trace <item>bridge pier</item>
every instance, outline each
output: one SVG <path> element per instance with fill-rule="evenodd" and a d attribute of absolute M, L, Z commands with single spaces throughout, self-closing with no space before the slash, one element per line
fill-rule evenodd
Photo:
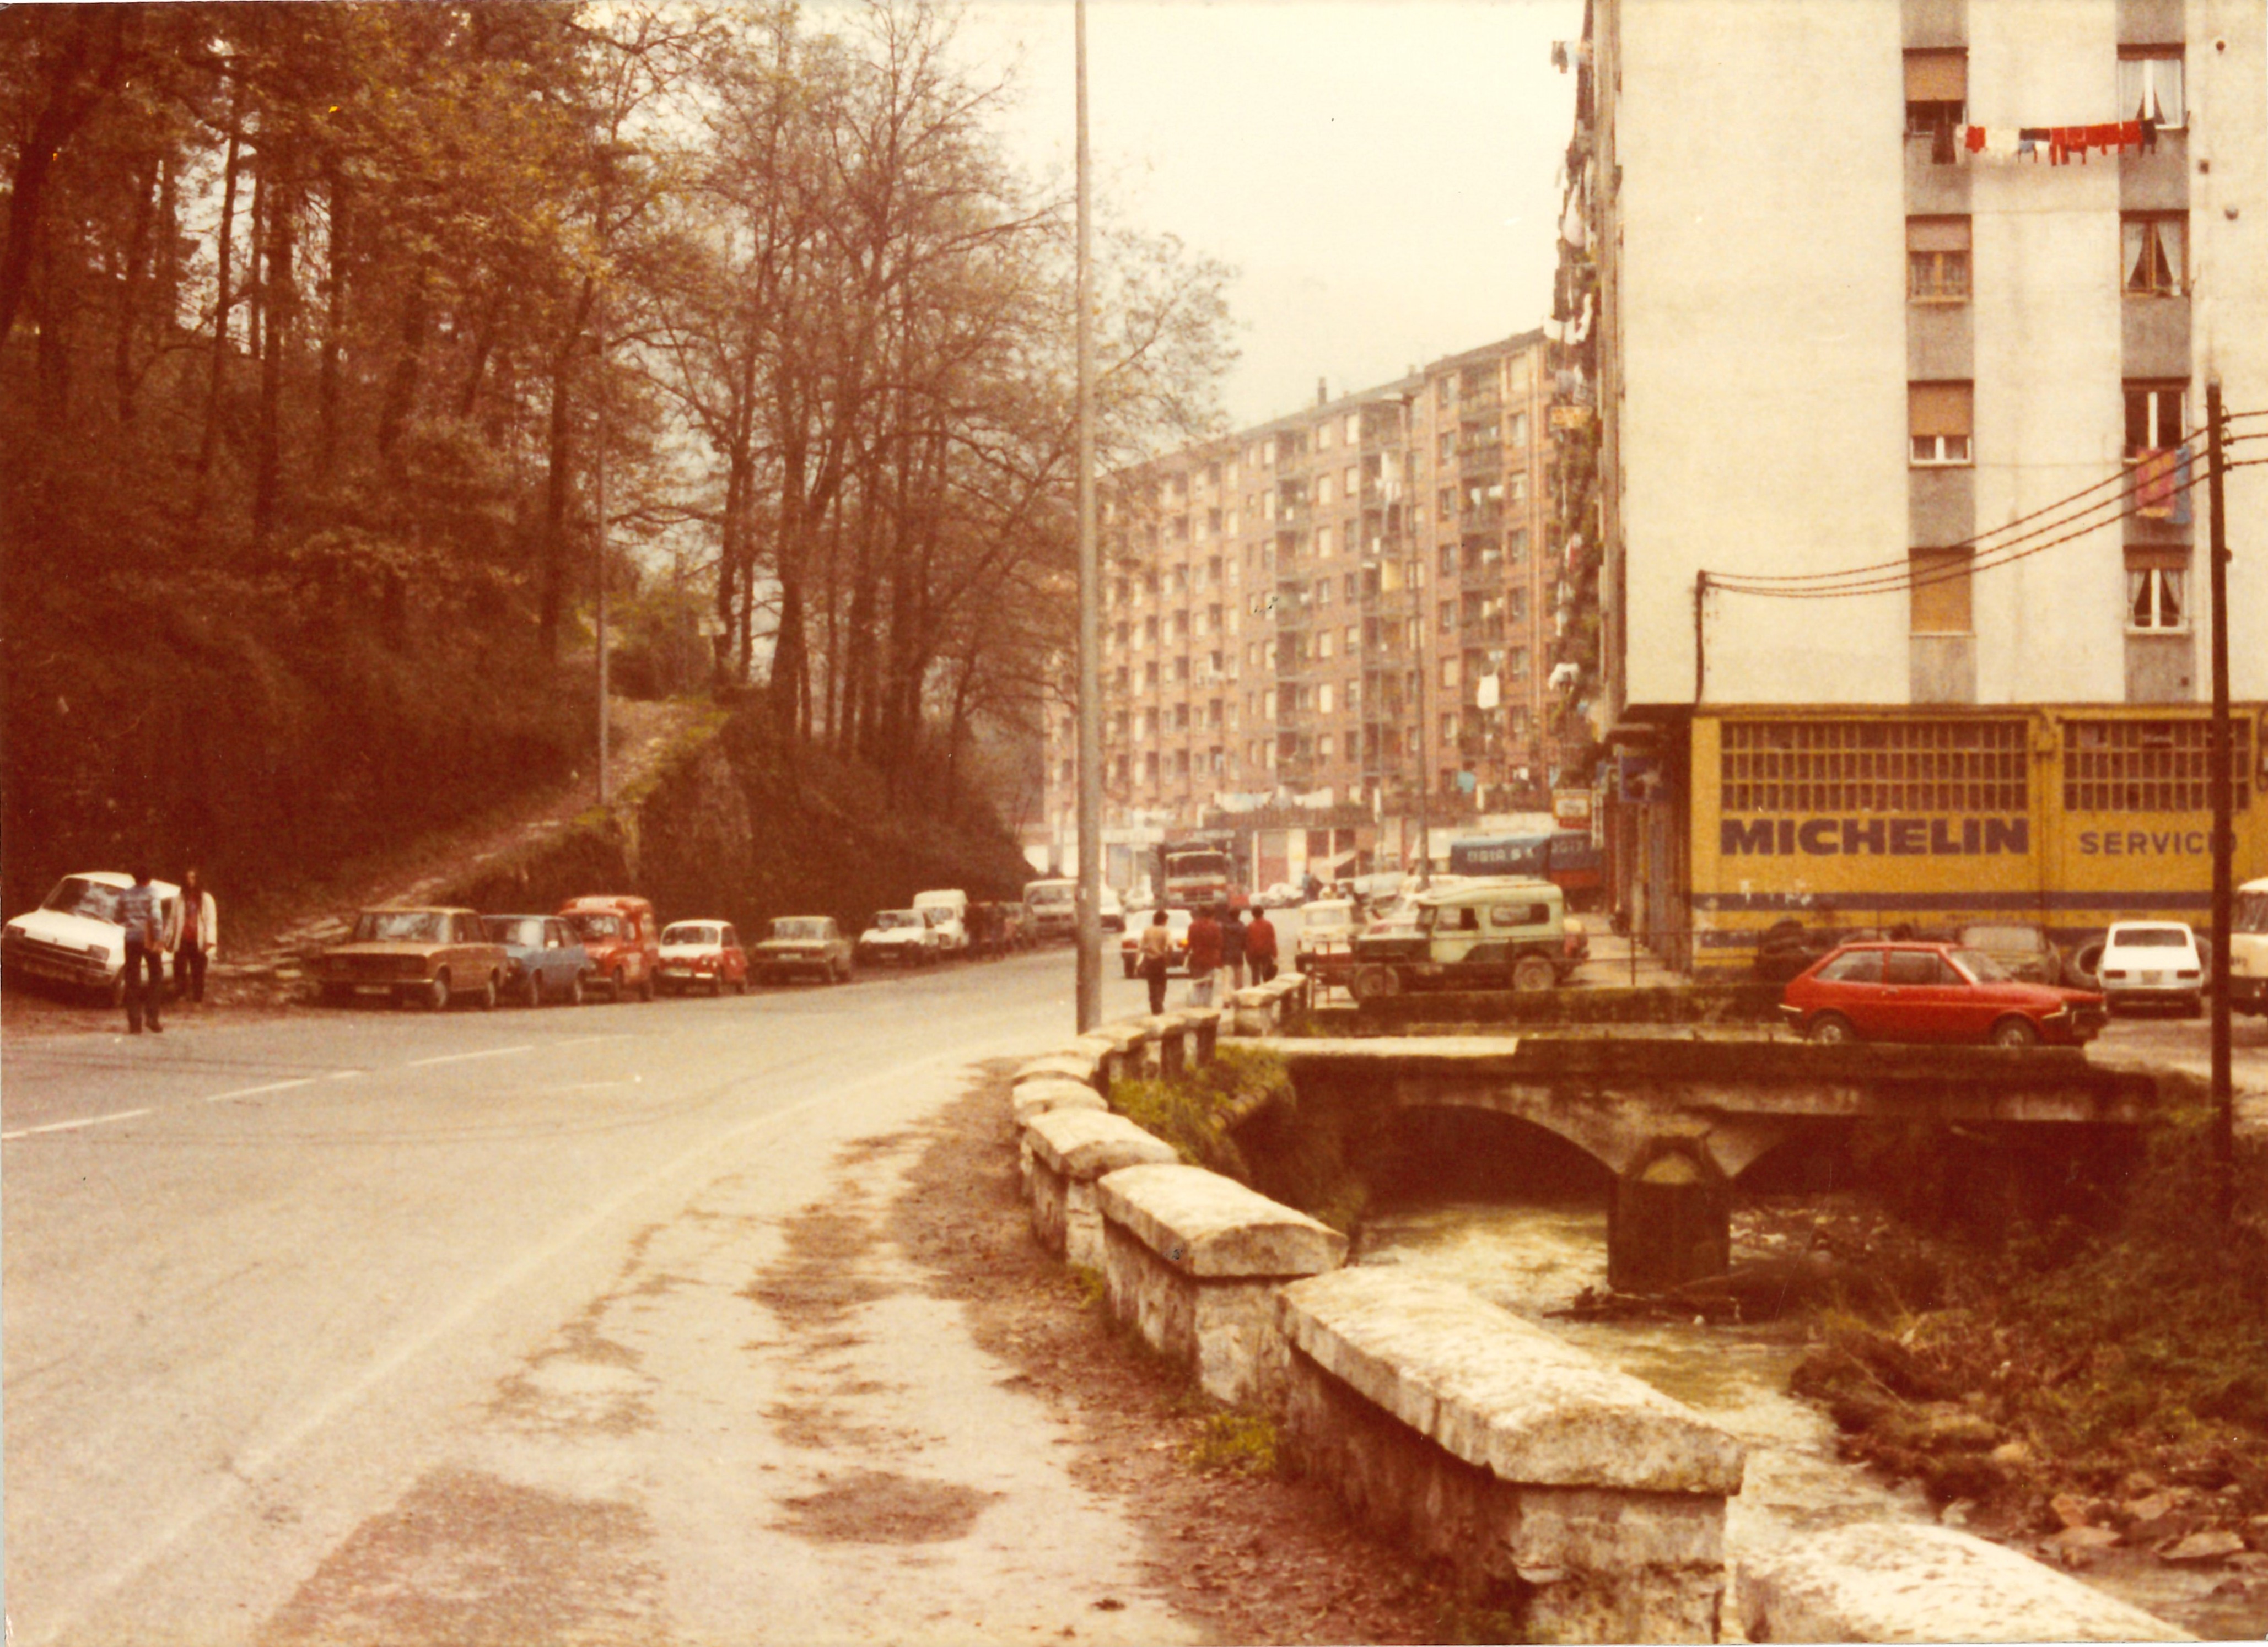
<path fill-rule="evenodd" d="M 1730 1185 L 1707 1151 L 1682 1141 L 1659 1141 L 1642 1150 L 1636 1162 L 1617 1173 L 1609 1205 L 1608 1229 L 1609 1283 L 1618 1292 L 1663 1292 L 1690 1282 L 1723 1276 L 1730 1269 Z"/>

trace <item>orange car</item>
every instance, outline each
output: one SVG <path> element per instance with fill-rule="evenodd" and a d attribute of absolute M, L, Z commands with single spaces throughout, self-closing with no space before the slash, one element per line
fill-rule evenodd
<path fill-rule="evenodd" d="M 621 894 L 588 894 L 569 900 L 558 912 L 575 929 L 591 961 L 592 987 L 605 990 L 611 1001 L 622 1002 L 633 991 L 644 1002 L 654 999 L 660 963 L 659 924 L 651 901 L 642 897 Z"/>

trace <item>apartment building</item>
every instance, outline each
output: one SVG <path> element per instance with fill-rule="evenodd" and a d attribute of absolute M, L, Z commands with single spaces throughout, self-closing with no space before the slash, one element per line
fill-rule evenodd
<path fill-rule="evenodd" d="M 1343 871 L 1373 854 L 1381 820 L 1414 817 L 1423 798 L 1436 819 L 1541 802 L 1557 753 L 1544 735 L 1547 539 L 1548 383 L 1540 330 L 1444 358 L 1390 384 L 1315 403 L 1298 413 L 1179 451 L 1107 480 L 1102 490 L 1105 841 L 1116 845 L 1200 825 L 1312 829 L 1329 839 L 1318 854 Z M 1047 814 L 1059 863 L 1076 837 L 1076 732 L 1067 702 L 1049 716 Z M 1255 861 L 1287 857 L 1262 845 Z"/>
<path fill-rule="evenodd" d="M 1617 900 L 1663 950 L 1699 965 L 1742 963 L 1759 928 L 1786 918 L 1935 924 L 2018 910 L 2074 937 L 2122 914 L 2199 914 L 2206 894 L 2205 384 L 2217 379 L 2232 413 L 2268 412 L 2268 62 L 2259 0 L 1592 0 L 1585 39 L 1565 54 L 1580 78 L 1553 365 L 1571 406 L 1596 405 L 1587 440 L 1597 465 L 1594 725 L 1615 756 L 1603 765 Z M 2227 476 L 2241 873 L 2268 871 L 2257 793 L 2268 654 L 2268 508 L 2260 469 Z M 2237 417 L 2233 435 L 2268 434 L 2268 418 Z"/>

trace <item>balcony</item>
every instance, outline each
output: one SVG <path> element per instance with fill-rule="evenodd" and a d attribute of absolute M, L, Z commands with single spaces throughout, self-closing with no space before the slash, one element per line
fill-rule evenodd
<path fill-rule="evenodd" d="M 1496 555 L 1467 557 L 1460 568 L 1460 578 L 1469 587 L 1493 587 L 1502 584 L 1507 576 L 1507 565 L 1500 554 Z"/>

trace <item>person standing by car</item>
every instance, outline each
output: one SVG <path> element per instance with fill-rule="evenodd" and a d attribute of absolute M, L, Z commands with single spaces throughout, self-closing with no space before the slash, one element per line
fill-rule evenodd
<path fill-rule="evenodd" d="M 184 872 L 167 938 L 173 953 L 173 976 L 176 998 L 202 1004 L 206 966 L 217 949 L 217 904 L 212 895 L 202 888 L 199 869 L 192 865 Z"/>
<path fill-rule="evenodd" d="M 148 1025 L 152 1033 L 162 1033 L 161 1007 L 164 982 L 165 921 L 160 901 L 145 868 L 132 871 L 133 885 L 119 894 L 118 918 L 125 935 L 122 986 L 129 1033 L 143 1033 L 145 989 Z"/>
<path fill-rule="evenodd" d="M 1221 927 L 1211 907 L 1199 907 L 1192 921 L 1188 936 L 1188 963 L 1190 980 L 1189 1004 L 1197 1006 L 1211 1005 L 1213 992 L 1212 974 L 1220 966 L 1224 951 Z"/>
<path fill-rule="evenodd" d="M 1244 955 L 1250 963 L 1253 982 L 1264 985 L 1277 975 L 1278 940 L 1275 930 L 1263 911 L 1256 915 L 1244 936 Z"/>
<path fill-rule="evenodd" d="M 1138 970 L 1147 984 L 1150 1011 L 1153 1016 L 1164 1012 L 1173 943 L 1167 912 L 1161 908 L 1154 914 L 1152 924 L 1142 930 L 1138 945 Z"/>
<path fill-rule="evenodd" d="M 1246 940 L 1245 910 L 1236 909 L 1231 911 L 1222 928 L 1222 965 L 1232 979 L 1232 989 L 1241 989 L 1244 986 Z"/>

